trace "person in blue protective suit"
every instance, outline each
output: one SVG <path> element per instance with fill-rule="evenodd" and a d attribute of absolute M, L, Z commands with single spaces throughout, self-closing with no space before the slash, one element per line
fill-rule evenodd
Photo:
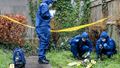
<path fill-rule="evenodd" d="M 71 47 L 71 51 L 74 57 L 78 59 L 88 58 L 89 57 L 90 59 L 90 54 L 92 50 L 92 43 L 90 39 L 89 38 L 88 33 L 84 32 L 83 31 L 82 35 L 78 35 L 71 39 L 70 39 L 69 43 Z M 84 56 L 83 56 L 86 52 L 87 54 Z"/>
<path fill-rule="evenodd" d="M 117 52 L 116 49 L 115 41 L 108 36 L 107 32 L 103 31 L 100 36 L 100 37 L 96 43 L 96 51 L 97 57 L 95 58 L 102 60 L 102 54 L 104 54 L 108 56 L 109 59 L 113 54 L 115 54 Z"/>
<path fill-rule="evenodd" d="M 47 64 L 50 62 L 47 60 L 45 54 L 46 56 L 46 49 L 48 48 L 50 36 L 50 27 L 51 15 L 49 11 L 49 8 L 50 4 L 51 4 L 55 1 L 51 0 L 42 0 L 42 2 L 39 6 L 36 16 L 36 32 L 38 36 L 39 40 L 39 44 L 38 53 L 39 58 L 38 62 L 40 63 Z"/>

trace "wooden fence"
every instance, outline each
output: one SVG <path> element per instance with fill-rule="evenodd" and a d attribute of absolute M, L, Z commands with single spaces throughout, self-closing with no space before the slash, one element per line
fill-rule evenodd
<path fill-rule="evenodd" d="M 101 28 L 103 30 L 107 30 L 109 35 L 111 36 L 109 37 L 112 37 L 115 41 L 119 50 L 120 46 L 120 25 L 119 27 L 120 23 L 120 0 L 103 0 L 105 1 L 101 0 L 92 0 L 91 7 L 91 22 L 96 21 L 100 19 L 108 16 L 112 16 L 113 17 L 108 20 L 108 22 L 107 20 L 105 24 L 99 25 L 95 25 L 94 28 L 99 28 L 97 29 L 100 33 L 101 32 Z M 93 26 L 89 28 L 90 32 L 92 31 L 90 30 L 95 30 L 91 28 L 93 28 Z M 105 27 L 103 28 L 101 27 Z"/>

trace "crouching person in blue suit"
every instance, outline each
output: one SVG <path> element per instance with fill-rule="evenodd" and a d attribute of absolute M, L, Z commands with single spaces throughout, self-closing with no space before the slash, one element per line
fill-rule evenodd
<path fill-rule="evenodd" d="M 108 36 L 107 32 L 103 31 L 100 36 L 100 37 L 97 42 L 96 45 L 96 49 L 97 59 L 101 59 L 102 61 L 102 54 L 104 54 L 108 56 L 109 59 L 113 54 L 115 54 L 117 52 L 116 49 L 115 41 Z"/>
<path fill-rule="evenodd" d="M 78 35 L 71 39 L 70 39 L 69 43 L 71 47 L 71 51 L 74 57 L 78 59 L 81 59 L 90 57 L 90 54 L 92 50 L 92 43 L 89 38 L 88 35 L 88 33 L 84 32 L 83 31 L 82 35 Z M 86 52 L 87 54 L 84 56 L 83 56 Z"/>

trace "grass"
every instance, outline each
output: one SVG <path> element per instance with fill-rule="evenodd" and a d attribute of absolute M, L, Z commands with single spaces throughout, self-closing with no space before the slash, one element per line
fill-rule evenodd
<path fill-rule="evenodd" d="M 53 51 L 47 53 L 47 57 L 50 61 L 51 66 L 52 64 L 52 68 L 86 68 L 83 66 L 78 66 L 80 67 L 75 66 L 71 67 L 68 67 L 67 64 L 71 62 L 77 61 L 79 60 L 74 59 L 71 52 L 69 51 L 57 51 L 53 50 Z M 105 57 L 103 58 L 105 58 L 104 61 L 97 61 L 97 63 L 91 68 L 119 68 L 120 66 L 120 53 L 115 55 L 110 59 L 109 59 Z M 0 49 L 0 68 L 8 68 L 9 64 L 12 63 L 12 52 L 8 50 L 6 50 Z M 92 59 L 96 58 L 95 57 L 95 53 L 92 54 Z"/>
<path fill-rule="evenodd" d="M 52 66 L 52 68 L 85 68 L 84 66 L 76 67 L 78 66 L 68 67 L 67 64 L 71 62 L 77 61 L 78 60 L 74 59 L 70 51 L 60 51 L 62 52 L 58 51 L 53 51 L 47 54 L 47 58 L 51 59 L 50 60 L 50 62 Z M 105 58 L 104 61 L 97 61 L 97 63 L 91 68 L 119 68 L 120 66 L 120 54 L 118 54 L 114 55 L 111 59 L 108 59 L 105 55 L 104 58 Z M 92 54 L 92 59 L 96 58 L 95 57 L 95 53 Z"/>
<path fill-rule="evenodd" d="M 120 68 L 120 53 L 115 55 L 110 59 L 105 57 L 104 61 L 98 61 L 96 65 L 95 64 L 94 68 Z"/>
<path fill-rule="evenodd" d="M 0 50 L 0 68 L 8 68 L 10 63 L 12 62 L 12 52 L 10 51 L 5 50 L 1 49 Z"/>
<path fill-rule="evenodd" d="M 72 59 L 72 54 L 68 51 L 60 51 L 62 52 L 57 51 L 53 51 L 47 54 L 47 58 L 51 59 L 50 60 L 50 62 L 52 66 L 52 68 L 66 68 L 68 63 L 69 63 L 76 60 L 73 58 Z"/>

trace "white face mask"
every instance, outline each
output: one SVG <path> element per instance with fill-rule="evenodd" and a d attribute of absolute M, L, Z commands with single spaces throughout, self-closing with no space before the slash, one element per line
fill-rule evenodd
<path fill-rule="evenodd" d="M 102 38 L 102 41 L 105 42 L 107 40 L 104 38 Z"/>

